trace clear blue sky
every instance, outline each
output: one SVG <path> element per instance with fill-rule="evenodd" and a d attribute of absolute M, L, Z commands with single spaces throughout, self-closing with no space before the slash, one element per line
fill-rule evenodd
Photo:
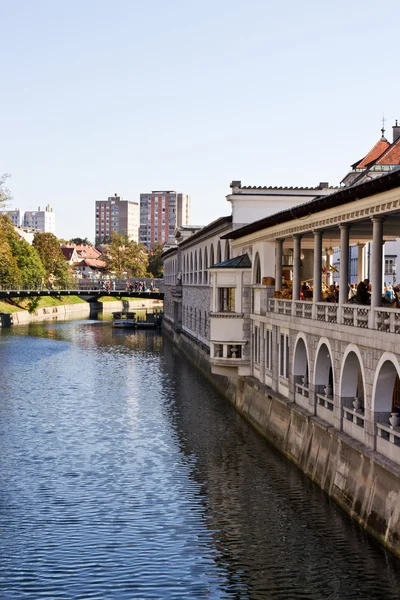
<path fill-rule="evenodd" d="M 12 204 L 26 210 L 50 203 L 55 209 L 59 237 L 83 236 L 94 237 L 94 202 L 119 192 L 125 199 L 138 200 L 140 192 L 156 189 L 175 189 L 192 195 L 192 223 L 204 224 L 230 210 L 225 198 L 233 178 L 251 185 L 316 185 L 320 180 L 338 183 L 351 163 L 362 157 L 379 138 L 382 114 L 387 118 L 387 135 L 390 139 L 393 120 L 400 117 L 400 80 L 398 75 L 400 2 L 389 0 L 381 6 L 370 0 L 345 2 L 242 0 L 177 0 L 144 2 L 135 0 L 0 0 L 1 30 L 0 173 L 9 172 L 12 176 L 8 183 L 14 197 Z"/>

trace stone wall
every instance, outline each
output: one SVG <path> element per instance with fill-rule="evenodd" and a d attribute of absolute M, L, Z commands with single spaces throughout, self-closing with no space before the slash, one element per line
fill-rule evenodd
<path fill-rule="evenodd" d="M 196 337 L 199 337 L 203 343 L 209 344 L 209 318 L 208 314 L 210 309 L 210 298 L 211 290 L 209 286 L 202 285 L 198 286 L 190 285 L 192 286 L 183 286 L 182 291 L 182 325 L 183 329 Z"/>
<path fill-rule="evenodd" d="M 164 321 L 164 331 L 173 338 L 175 344 L 203 374 L 235 407 L 258 432 L 296 465 L 342 507 L 345 511 L 396 555 L 400 557 L 400 468 L 345 434 L 328 425 L 316 416 L 311 414 L 252 377 L 229 379 L 225 377 L 212 375 L 207 351 L 193 338 L 175 333 L 168 323 Z"/>

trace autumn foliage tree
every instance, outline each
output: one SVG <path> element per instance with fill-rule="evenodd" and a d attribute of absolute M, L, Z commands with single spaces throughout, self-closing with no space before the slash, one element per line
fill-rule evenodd
<path fill-rule="evenodd" d="M 28 288 L 35 288 L 40 286 L 45 273 L 45 271 L 38 252 L 24 240 L 19 237 L 11 221 L 7 215 L 0 215 L 0 283 L 2 287 L 13 288 L 23 287 Z"/>
<path fill-rule="evenodd" d="M 164 273 L 162 255 L 164 251 L 162 243 L 156 243 L 152 249 L 149 254 L 148 267 L 148 273 L 155 278 L 159 278 L 163 277 L 163 271 Z"/>
<path fill-rule="evenodd" d="M 58 239 L 53 234 L 37 232 L 34 237 L 33 246 L 37 251 L 43 264 L 47 280 L 52 274 L 55 278 L 55 283 L 58 288 L 68 288 L 72 282 L 72 275 L 62 253 Z"/>
<path fill-rule="evenodd" d="M 112 231 L 110 242 L 104 246 L 102 258 L 106 265 L 106 272 L 115 274 L 118 278 L 122 278 L 126 275 L 128 277 L 145 277 L 147 273 L 148 261 L 148 255 L 146 246 L 130 240 L 127 237 Z"/>

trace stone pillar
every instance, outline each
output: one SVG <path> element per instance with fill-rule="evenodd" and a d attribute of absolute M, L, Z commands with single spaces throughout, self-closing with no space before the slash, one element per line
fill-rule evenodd
<path fill-rule="evenodd" d="M 371 272 L 371 282 L 372 286 L 371 301 L 371 313 L 373 312 L 373 308 L 377 307 L 381 305 L 382 293 L 382 258 L 383 236 L 383 217 L 377 217 L 372 217 L 373 229 L 372 249 Z"/>
<path fill-rule="evenodd" d="M 365 273 L 365 244 L 364 244 L 358 243 L 360 244 L 357 244 L 358 253 L 357 274 L 357 284 L 364 280 L 366 278 Z"/>
<path fill-rule="evenodd" d="M 302 237 L 299 233 L 293 236 L 294 243 L 293 266 L 293 273 L 292 296 L 292 300 L 300 300 L 300 295 L 301 257 L 301 239 Z"/>
<path fill-rule="evenodd" d="M 349 255 L 349 231 L 350 227 L 348 223 L 339 225 L 340 231 L 340 262 L 339 285 L 339 305 L 342 305 L 346 303 L 348 299 L 348 287 L 349 275 L 348 271 Z"/>
<path fill-rule="evenodd" d="M 321 302 L 322 294 L 322 241 L 323 231 L 314 231 L 314 258 L 313 281 L 314 286 L 313 299 L 313 303 Z"/>
<path fill-rule="evenodd" d="M 284 239 L 276 239 L 275 242 L 275 291 L 279 291 L 282 287 L 282 272 L 283 250 L 283 245 Z"/>

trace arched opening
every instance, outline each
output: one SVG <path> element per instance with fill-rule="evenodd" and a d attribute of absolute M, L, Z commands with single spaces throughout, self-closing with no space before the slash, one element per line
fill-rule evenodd
<path fill-rule="evenodd" d="M 197 283 L 198 269 L 197 253 L 197 249 L 194 254 L 194 281 L 195 285 Z"/>
<path fill-rule="evenodd" d="M 253 279 L 253 283 L 257 284 L 261 284 L 261 267 L 260 258 L 258 253 L 256 253 L 254 264 Z"/>
<path fill-rule="evenodd" d="M 314 369 L 314 380 L 316 396 L 316 411 L 318 416 L 333 424 L 333 413 L 334 403 L 333 399 L 334 393 L 334 382 L 332 361 L 330 352 L 328 346 L 324 343 L 322 343 L 319 349 Z"/>
<path fill-rule="evenodd" d="M 300 405 L 309 410 L 309 366 L 307 349 L 305 341 L 300 337 L 296 343 L 293 361 L 293 370 L 295 390 L 295 402 Z"/>
<path fill-rule="evenodd" d="M 299 383 L 303 385 L 308 388 L 309 384 L 309 371 L 308 358 L 306 346 L 304 340 L 300 337 L 296 346 L 294 357 L 293 371 L 295 383 Z"/>
<path fill-rule="evenodd" d="M 379 418 L 380 421 L 386 417 L 390 416 L 389 413 L 398 412 L 400 413 L 400 394 L 399 375 L 396 366 L 390 360 L 386 360 L 380 368 L 376 383 L 374 399 L 374 411 L 382 414 Z"/>
<path fill-rule="evenodd" d="M 364 407 L 365 403 L 364 396 L 365 393 L 364 384 L 363 372 L 359 357 L 355 351 L 350 351 L 344 359 L 340 384 L 340 401 L 343 412 L 343 421 L 342 425 L 343 431 L 361 441 L 364 441 Z"/>
<path fill-rule="evenodd" d="M 217 264 L 221 262 L 221 244 L 219 239 L 217 246 L 217 250 L 216 261 Z"/>
<path fill-rule="evenodd" d="M 190 284 L 194 283 L 193 282 L 193 253 L 191 253 L 190 256 Z"/>
<path fill-rule="evenodd" d="M 225 243 L 225 260 L 229 260 L 230 258 L 230 247 L 229 240 L 226 240 Z"/>
<path fill-rule="evenodd" d="M 208 266 L 208 258 L 207 247 L 205 247 L 204 250 L 204 263 L 203 280 L 206 285 L 208 282 L 208 270 L 207 272 Z"/>
<path fill-rule="evenodd" d="M 215 264 L 214 257 L 214 248 L 213 244 L 211 244 L 210 253 L 210 266 L 213 266 Z"/>
<path fill-rule="evenodd" d="M 355 399 L 357 397 L 362 405 L 364 404 L 364 386 L 362 370 L 359 358 L 355 352 L 351 350 L 346 357 L 342 373 L 340 394 L 343 406 L 352 406 Z"/>

